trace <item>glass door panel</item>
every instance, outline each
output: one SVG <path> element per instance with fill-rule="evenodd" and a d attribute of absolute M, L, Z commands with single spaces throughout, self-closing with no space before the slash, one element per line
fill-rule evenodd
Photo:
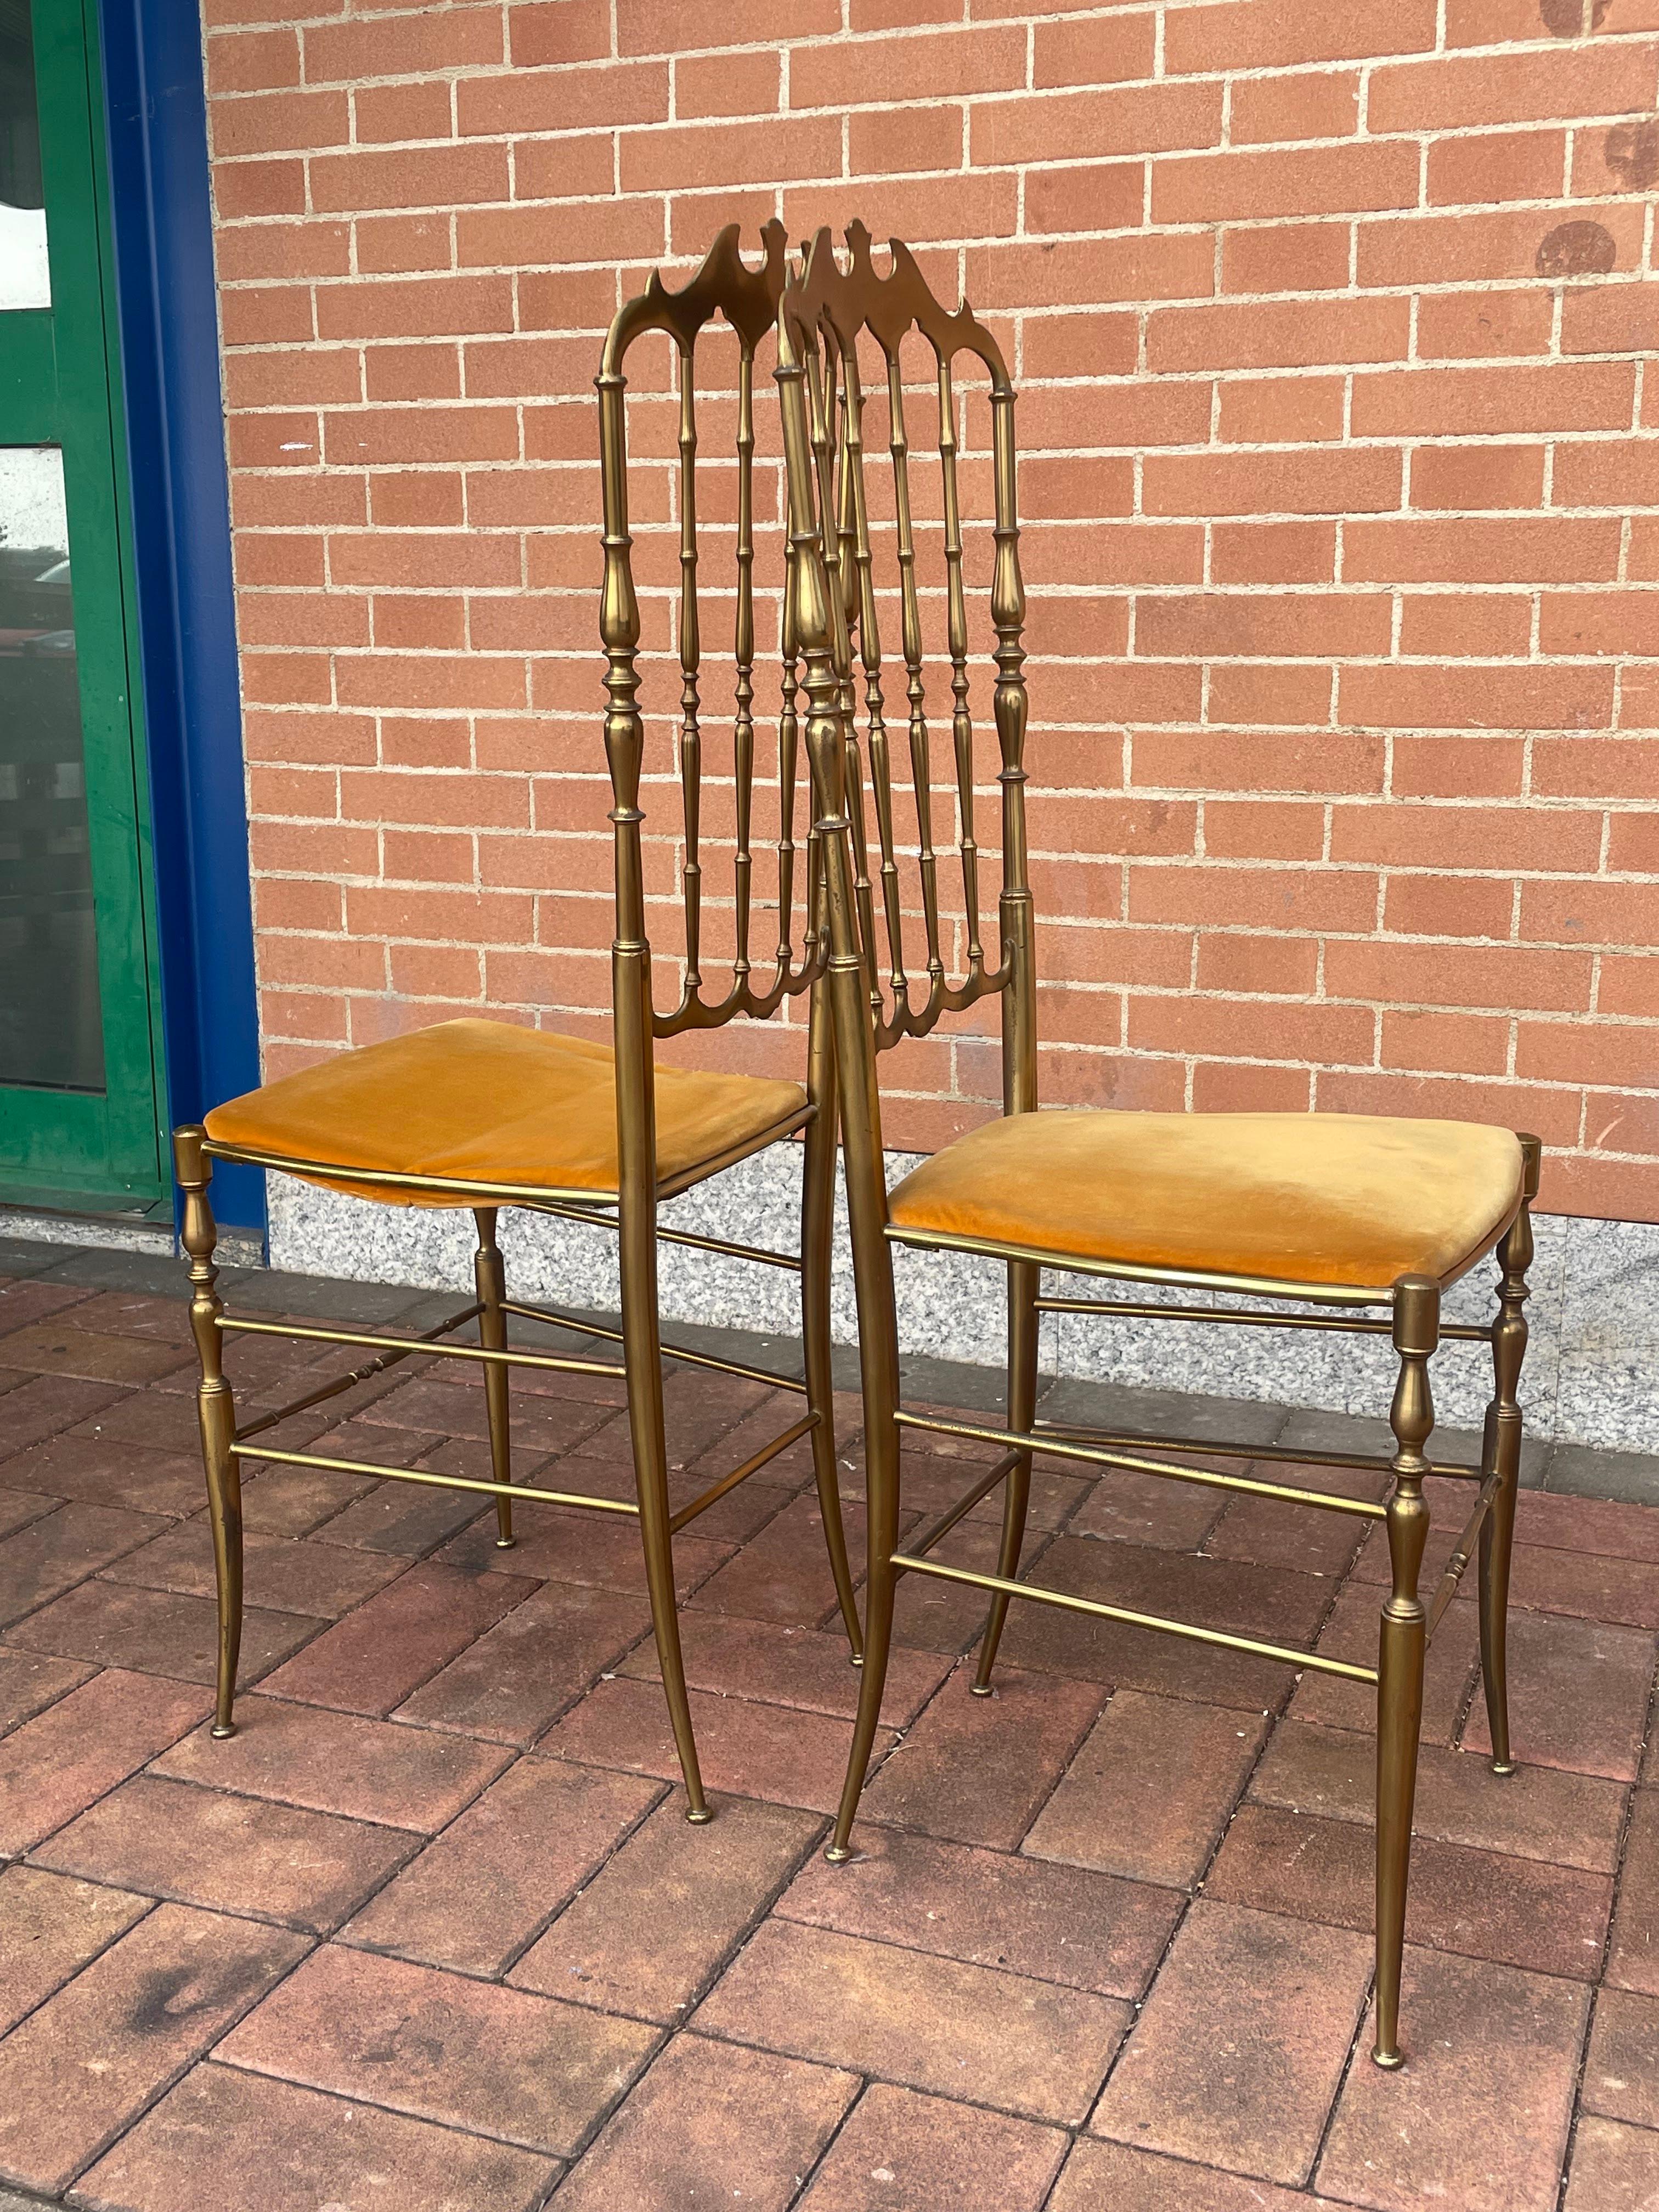
<path fill-rule="evenodd" d="M 29 0 L 0 0 L 0 311 L 46 308 L 52 302 L 38 108 Z"/>
<path fill-rule="evenodd" d="M 102 1031 L 81 708 L 61 452 L 52 447 L 0 448 L 0 1084 L 90 1091 L 104 1089 Z"/>

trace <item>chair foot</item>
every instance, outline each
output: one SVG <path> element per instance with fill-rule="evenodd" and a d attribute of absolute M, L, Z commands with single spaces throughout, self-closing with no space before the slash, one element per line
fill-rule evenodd
<path fill-rule="evenodd" d="M 1400 2048 L 1396 2047 L 1389 2051 L 1374 2048 L 1371 2056 L 1373 2063 L 1381 2069 L 1386 2071 L 1395 2071 L 1402 2069 L 1406 2063 L 1405 2055 Z"/>
<path fill-rule="evenodd" d="M 976 1682 L 969 1686 L 969 1693 L 976 1698 L 988 1698 L 994 1694 L 994 1686 L 991 1683 L 980 1683 Z"/>
<path fill-rule="evenodd" d="M 1517 1771 L 1517 1762 L 1512 1759 L 1494 1759 L 1490 1762 L 1490 1771 L 1495 1777 L 1506 1778 L 1513 1776 Z"/>
<path fill-rule="evenodd" d="M 834 1865 L 842 1865 L 849 1862 L 854 1856 L 850 1845 L 839 1846 L 832 1844 L 824 1850 L 823 1856 L 826 1863 Z"/>
<path fill-rule="evenodd" d="M 850 1655 L 850 1664 L 856 1668 L 861 1668 L 864 1664 L 864 1656 L 862 1651 Z"/>
<path fill-rule="evenodd" d="M 226 1740 L 236 1735 L 237 1729 L 234 1723 L 227 1722 L 222 1723 L 216 1722 L 211 1728 L 210 1734 L 213 1740 Z"/>
<path fill-rule="evenodd" d="M 706 1825 L 711 1822 L 714 1817 L 713 1808 L 706 1805 L 688 1808 L 685 1817 L 690 1825 Z"/>
<path fill-rule="evenodd" d="M 495 1540 L 495 1547 L 504 1550 L 516 1548 L 518 1540 L 516 1534 L 499 1535 Z"/>

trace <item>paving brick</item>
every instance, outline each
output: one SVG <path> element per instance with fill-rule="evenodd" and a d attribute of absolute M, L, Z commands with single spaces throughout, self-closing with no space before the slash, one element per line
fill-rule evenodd
<path fill-rule="evenodd" d="M 1659 2076 L 1656 2076 L 1653 2055 L 1659 2045 L 1659 1999 L 1609 1988 L 1596 1997 L 1591 2037 L 1586 2057 L 1581 2097 L 1584 2110 L 1650 2129 L 1659 2124 Z"/>
<path fill-rule="evenodd" d="M 7 1364 L 79 1380 L 120 1384 L 145 1384 L 193 1359 L 193 1353 L 182 1346 L 145 1341 L 139 1338 L 98 1334 L 75 1327 L 70 1311 L 9 1333 L 3 1345 Z"/>
<path fill-rule="evenodd" d="M 800 2202 L 804 2212 L 883 2212 L 908 2203 L 929 2205 L 930 2212 L 1036 2212 L 1069 2143 L 1059 2130 L 880 2083 L 872 2083 L 839 2135 Z"/>
<path fill-rule="evenodd" d="M 1333 1594 L 1328 1583 L 1283 1570 L 1122 1543 L 1102 1544 L 1063 1535 L 1042 1556 L 1040 1578 L 1056 1589 L 1157 1616 L 1292 1644 L 1313 1640 Z M 1003 1648 L 1012 1663 L 1257 1712 L 1277 1706 L 1290 1693 L 1291 1678 L 1283 1665 L 1231 1651 L 1218 1651 L 1162 1633 L 1031 1605 L 1013 1606 Z"/>
<path fill-rule="evenodd" d="M 999 1667 L 993 1698 L 973 1698 L 966 1670 L 955 1673 L 869 1784 L 861 1801 L 864 1817 L 959 1840 L 1012 1848 L 1018 1843 L 1071 1759 L 1103 1703 L 1098 1686 Z"/>
<path fill-rule="evenodd" d="M 535 1588 L 529 1580 L 513 1575 L 471 1575 L 430 1562 L 413 1566 L 375 1597 L 317 1638 L 304 1654 L 279 1668 L 264 1685 L 273 1694 L 347 1711 L 383 1715 L 390 1711 Z"/>
<path fill-rule="evenodd" d="M 302 1936 L 173 1905 L 161 1905 L 0 2044 L 0 2173 L 27 2186 L 56 2192 L 116 2138 L 151 2100 L 302 1957 L 308 1945 Z"/>
<path fill-rule="evenodd" d="M 640 1533 L 633 1520 L 590 1510 L 528 1505 L 515 1510 L 516 1547 L 506 1553 L 495 1548 L 494 1523 L 476 1523 L 453 1540 L 440 1556 L 444 1563 L 468 1571 L 521 1574 L 607 1589 L 635 1595 L 645 1594 L 647 1580 Z M 673 1542 L 676 1585 L 682 1603 L 733 1554 L 733 1545 L 684 1531 Z M 558 1462 L 549 1487 L 568 1487 L 582 1494 L 605 1494 L 596 1486 L 590 1491 L 580 1471 L 582 1463 L 574 1460 Z"/>
<path fill-rule="evenodd" d="M 1319 2166 L 1317 2185 L 1330 2194 L 1386 2212 L 1423 2203 L 1422 2174 L 1435 2173 L 1448 2201 L 1474 2212 L 1544 2212 L 1555 2203 L 1589 1998 L 1580 1986 L 1494 1964 L 1413 1949 L 1407 1951 L 1401 1999 L 1402 2040 L 1409 2062 L 1402 2070 L 1387 2075 L 1362 2059 L 1351 2069 Z M 1490 2124 L 1494 2111 L 1506 2116 L 1501 2129 Z"/>
<path fill-rule="evenodd" d="M 838 1625 L 823 1632 L 731 1615 L 686 1612 L 682 1618 L 682 1645 L 688 1681 L 692 1686 L 724 1695 L 746 1697 L 849 1719 L 856 1711 L 860 1676 L 850 1662 L 848 1644 Z M 938 1655 L 896 1647 L 890 1651 L 882 1710 L 883 1723 L 896 1729 L 907 1726 L 937 1690 L 950 1669 L 950 1661 Z M 642 1679 L 660 1680 L 654 1642 L 645 1642 L 623 1662 L 619 1672 Z"/>
<path fill-rule="evenodd" d="M 1447 1844 L 1420 1835 L 1413 1845 L 1407 1933 L 1413 1942 L 1586 1982 L 1597 1976 L 1612 1904 L 1612 1882 L 1607 1876 Z M 1366 1932 L 1375 1924 L 1375 1856 L 1371 1832 L 1353 1823 L 1319 1819 L 1267 1806 L 1246 1805 L 1237 1813 L 1205 1885 L 1207 1896 Z"/>
<path fill-rule="evenodd" d="M 63 1502 L 60 1498 L 35 1492 L 0 1489 L 0 1538 L 8 1537 L 17 1530 L 56 1511 Z"/>
<path fill-rule="evenodd" d="M 187 1731 L 208 1711 L 211 1701 L 191 1688 L 112 1669 L 75 1689 L 0 1741 L 0 1851 L 17 1855 L 64 1825 Z"/>
<path fill-rule="evenodd" d="M 224 2042 L 220 2055 L 231 2063 L 398 2112 L 568 2156 L 626 2087 L 659 2039 L 652 2029 L 544 1997 L 391 1958 L 329 1944 L 320 1948 Z"/>
<path fill-rule="evenodd" d="M 918 2089 L 963 2098 L 1032 2118 L 1076 2124 L 1086 2111 L 1130 2018 L 1124 2003 L 1014 1975 L 776 1920 L 760 1929 L 699 2010 L 699 2024 L 715 2033 L 876 2075 Z"/>
<path fill-rule="evenodd" d="M 210 2203 L 220 2212 L 313 2212 L 325 2203 L 347 2212 L 377 2212 L 392 2202 L 406 2212 L 536 2212 L 560 2169 L 544 2157 L 210 2063 L 190 2074 L 82 2179 L 82 2194 L 91 2205 L 133 2212 L 188 2212 Z M 272 2143 L 282 2144 L 281 2160 L 270 2158 Z"/>
<path fill-rule="evenodd" d="M 140 1776 L 123 1784 L 36 1851 L 37 1862 L 57 1870 L 176 1900 L 322 1933 L 337 1924 L 414 1853 L 418 1838 L 408 1832 Z"/>
<path fill-rule="evenodd" d="M 1586 2115 L 1576 2130 L 1564 2212 L 1642 2212 L 1659 2199 L 1659 2134 Z"/>
<path fill-rule="evenodd" d="M 1231 1711 L 1117 1691 L 1069 1766 L 1022 1846 L 1029 1854 L 1179 1887 L 1188 1887 L 1200 1878 L 1265 1738 L 1266 1723 Z"/>
<path fill-rule="evenodd" d="M 1364 1937 L 1200 1899 L 1183 1923 L 1091 2124 L 1092 2132 L 1293 2185 L 1308 2179 L 1353 2037 L 1370 1972 L 1370 1944 Z"/>
<path fill-rule="evenodd" d="M 1607 1978 L 1611 1984 L 1659 1996 L 1659 1792 L 1640 1789 L 1632 1800 Z"/>
<path fill-rule="evenodd" d="M 1113 2142 L 1079 2138 L 1048 2204 L 1048 2212 L 1098 2212 L 1099 2207 L 1110 2206 L 1113 2212 L 1332 2212 L 1330 2200 L 1165 2157 Z"/>
<path fill-rule="evenodd" d="M 1454 1742 L 1463 1722 L 1479 1663 L 1477 1615 L 1473 1607 L 1455 1603 L 1442 1619 L 1429 1648 L 1425 1668 L 1422 1741 L 1446 1747 Z M 1299 1679 L 1287 1710 L 1297 1719 L 1376 1735 L 1376 1693 L 1375 1686 L 1309 1669 Z M 1327 1656 L 1369 1666 L 1376 1665 L 1382 1589 L 1351 1581 L 1342 1589 L 1315 1648 Z"/>
<path fill-rule="evenodd" d="M 1637 1773 L 1656 1650 L 1653 1637 L 1632 1628 L 1516 1612 L 1509 1623 L 1509 1670 L 1511 1739 L 1515 1756 L 1523 1760 L 1630 1781 Z M 1471 1713 L 1463 1741 L 1470 1750 L 1490 1752 L 1483 1699 Z"/>
<path fill-rule="evenodd" d="M 797 1627 L 825 1626 L 837 1607 L 816 1492 L 793 1500 L 728 1563 L 699 1586 L 692 1601 L 696 1609 L 733 1613 Z M 842 1510 L 848 1552 L 857 1573 L 867 1547 L 863 1509 L 848 1504 Z"/>
<path fill-rule="evenodd" d="M 671 1797 L 637 1829 L 511 1972 L 514 1984 L 669 2026 L 678 2025 L 723 1961 L 766 1908 L 822 1832 L 822 1821 L 808 1814 L 754 1802 L 731 1804 L 712 1825 L 694 1827 L 684 1820 L 683 1803 Z"/>
<path fill-rule="evenodd" d="M 1146 1884 L 872 1826 L 859 1832 L 857 1856 L 845 1865 L 832 1868 L 817 1853 L 808 1860 L 776 1907 L 778 1917 L 1110 1996 L 1136 1999 L 1161 1957 L 1182 1908 L 1181 1900 Z"/>
<path fill-rule="evenodd" d="M 352 1501 L 374 1488 L 373 1478 L 348 1476 L 330 1471 L 294 1467 L 271 1467 L 250 1480 L 245 1477 L 243 1490 L 244 1526 L 248 1534 L 301 1538 L 331 1523 Z"/>
<path fill-rule="evenodd" d="M 502 1770 L 509 1754 L 459 1737 L 252 1695 L 239 1701 L 235 1736 L 216 1741 L 205 1728 L 185 1738 L 154 1764 L 153 1771 L 168 1778 L 401 1828 L 432 1832 L 447 1826 Z"/>
<path fill-rule="evenodd" d="M 218 1639 L 216 1601 L 97 1579 L 82 1583 L 9 1631 L 12 1642 L 33 1650 L 207 1686 L 216 1679 Z M 244 1686 L 265 1674 L 318 1632 L 317 1616 L 280 1613 L 250 1606 L 244 1612 L 239 1680 Z"/>
<path fill-rule="evenodd" d="M 90 1678 L 94 1669 L 88 1665 L 23 1650 L 0 1649 L 0 1732 L 11 1729 Z"/>
<path fill-rule="evenodd" d="M 39 1518 L 9 1537 L 0 1557 L 0 1626 L 14 1624 L 106 1564 L 161 1533 L 167 1524 L 155 1517 L 73 1502 Z"/>
<path fill-rule="evenodd" d="M 7 2033 L 150 1910 L 150 1901 L 93 1883 L 78 1881 L 17 1863 L 0 1870 L 0 2036 Z"/>
<path fill-rule="evenodd" d="M 854 2074 L 689 2035 L 671 2044 L 607 2126 L 565 2186 L 568 2212 L 631 2212 L 653 2203 L 702 2212 L 740 2200 L 760 2212 L 785 2212 L 860 2087 Z"/>
<path fill-rule="evenodd" d="M 178 1516 L 196 1513 L 206 1501 L 200 1455 L 170 1452 L 74 1433 L 55 1437 L 0 1462 L 0 1476 L 9 1489 L 36 1489 L 56 1497 L 147 1514 Z"/>
<path fill-rule="evenodd" d="M 690 1699 L 703 1781 L 707 1790 L 831 1812 L 838 1802 L 850 1749 L 851 1723 L 750 1700 L 693 1692 Z M 648 1774 L 677 1783 L 681 1776 L 665 1705 L 658 1685 L 619 1679 L 601 1681 L 556 1725 L 539 1747 L 552 1755 Z M 878 1735 L 878 1753 L 886 1751 L 892 1740 L 884 1730 Z"/>
<path fill-rule="evenodd" d="M 152 1401 L 147 1394 L 125 1392 L 114 1386 L 53 1376 L 42 1376 L 20 1380 L 15 1370 L 0 1370 L 0 1388 L 3 1389 L 6 1414 L 6 1443 L 11 1452 L 17 1455 L 36 1443 L 89 1420 L 95 1420 L 94 1433 L 108 1421 L 112 1409 L 135 1400 L 147 1407 Z M 194 1418 L 192 1413 L 190 1435 L 194 1439 Z"/>
<path fill-rule="evenodd" d="M 1425 1744 L 1420 1751 L 1414 1832 L 1475 1847 L 1610 1873 L 1616 1865 L 1626 1793 L 1619 1784 L 1545 1768 L 1522 1766 L 1510 1778 L 1493 1777 L 1484 1760 Z M 1251 1781 L 1249 1795 L 1257 1800 L 1328 1816 L 1369 1822 L 1375 1813 L 1375 1741 L 1346 1732 L 1285 1722 L 1277 1730 Z"/>
<path fill-rule="evenodd" d="M 530 1942 L 660 1796 L 660 1784 L 556 1761 L 529 1758 L 514 1765 L 355 1916 L 343 1931 L 343 1941 L 474 1974 L 497 1975 Z"/>
<path fill-rule="evenodd" d="M 549 1583 L 489 1628 L 397 1709 L 398 1718 L 523 1746 L 532 1743 L 550 1726 L 559 1711 L 650 1630 L 649 1609 L 644 1600 L 602 1589 Z"/>
<path fill-rule="evenodd" d="M 319 1544 L 245 1535 L 245 1589 L 251 1601 L 261 1608 L 332 1620 L 365 1601 L 400 1571 L 399 1564 Z M 216 1585 L 210 1530 L 204 1518 L 173 1528 L 104 1571 L 106 1580 L 186 1595 L 213 1597 Z"/>

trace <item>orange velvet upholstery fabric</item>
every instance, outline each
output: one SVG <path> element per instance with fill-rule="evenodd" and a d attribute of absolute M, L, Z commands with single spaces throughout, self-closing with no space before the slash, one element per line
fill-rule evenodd
<path fill-rule="evenodd" d="M 1522 1198 L 1522 1158 L 1517 1138 L 1503 1129 L 1450 1121 L 1322 1115 L 1173 1115 L 1056 1109 L 1008 1117 L 974 1130 L 924 1163 L 891 1192 L 889 1212 L 896 1229 L 1121 1265 L 1384 1291 L 1407 1273 L 1452 1280 L 1498 1240 Z"/>
<path fill-rule="evenodd" d="M 353 1189 L 389 1203 L 455 1206 L 465 1197 L 374 1184 L 375 1171 L 582 1193 L 615 1193 L 618 1176 L 614 1060 L 608 1045 L 471 1018 L 451 1021 L 340 1055 L 223 1104 L 206 1117 L 209 1138 L 227 1145 L 345 1171 L 310 1179 Z M 658 1180 L 666 1182 L 763 1134 L 805 1108 L 803 1088 L 786 1081 L 657 1066 L 654 1083 Z"/>

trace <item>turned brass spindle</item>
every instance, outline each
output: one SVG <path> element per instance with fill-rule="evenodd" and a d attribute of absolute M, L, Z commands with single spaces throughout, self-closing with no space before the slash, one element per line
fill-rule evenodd
<path fill-rule="evenodd" d="M 1002 994 L 1005 1110 L 1009 1113 L 1033 1110 L 1036 1105 L 1035 1035 L 1032 1028 L 1036 982 L 1032 898 L 1029 885 L 1024 760 L 1028 703 L 1023 672 L 1025 599 L 1019 562 L 1012 390 L 1003 378 L 994 381 L 992 398 L 995 516 L 991 613 L 997 640 L 994 654 L 998 672 L 993 702 L 1000 758 L 999 780 L 1002 796 L 1003 867 L 999 912 L 1004 960 L 1009 963 L 1012 984 Z"/>
<path fill-rule="evenodd" d="M 798 650 L 795 638 L 793 594 L 786 581 L 781 627 L 781 697 L 778 731 L 780 834 L 778 849 L 779 915 L 778 969 L 780 978 L 788 974 L 793 960 L 793 912 L 795 854 L 793 827 L 799 747 Z M 812 950 L 809 932 L 803 958 L 810 960 Z"/>
<path fill-rule="evenodd" d="M 891 772 L 881 675 L 881 645 L 873 584 L 872 550 L 868 517 L 862 434 L 863 397 L 855 346 L 844 349 L 844 448 L 853 544 L 853 572 L 860 662 L 864 680 L 871 778 L 876 811 L 880 854 L 879 867 L 890 958 L 890 984 L 898 1012 L 908 1004 L 908 982 L 902 956 L 901 896 L 894 836 Z"/>
<path fill-rule="evenodd" d="M 945 986 L 945 969 L 941 952 L 936 856 L 933 845 L 929 737 L 927 720 L 923 642 L 915 571 L 915 550 L 908 471 L 908 457 L 900 363 L 896 349 L 888 356 L 890 437 L 896 501 L 897 556 L 900 571 L 902 648 L 906 666 L 912 780 L 918 820 L 919 863 L 927 944 L 930 1014 L 938 1007 Z"/>
<path fill-rule="evenodd" d="M 826 563 L 833 665 L 837 680 L 836 713 L 842 733 L 845 801 L 850 827 L 854 869 L 854 896 L 861 939 L 860 948 L 871 1002 L 879 1018 L 881 1006 L 876 969 L 873 894 L 869 870 L 861 750 L 853 697 L 847 590 L 852 570 L 852 541 L 842 527 L 843 513 L 831 427 L 836 416 L 837 349 L 832 342 L 807 353 L 806 378 L 810 404 L 811 441 L 819 495 L 819 510 L 835 542 Z"/>
<path fill-rule="evenodd" d="M 942 476 L 947 589 L 947 637 L 952 668 L 952 731 L 960 814 L 960 850 L 968 938 L 968 967 L 970 976 L 977 975 L 984 963 L 980 935 L 976 843 L 974 832 L 974 765 L 967 653 L 967 629 L 957 466 L 957 443 L 950 356 L 939 352 L 939 449 Z"/>
<path fill-rule="evenodd" d="M 701 739 L 699 716 L 700 637 L 697 599 L 697 559 L 695 477 L 696 447 L 693 359 L 690 343 L 682 342 L 680 348 L 679 483 L 681 593 L 678 627 L 678 650 L 683 675 L 680 746 L 685 848 L 683 875 L 685 927 L 686 989 L 694 994 L 700 987 L 701 877 L 700 848 Z"/>
<path fill-rule="evenodd" d="M 752 465 L 754 447 L 752 389 L 753 351 L 745 341 L 740 358 L 737 447 L 738 464 L 738 508 L 736 556 L 738 579 L 734 644 L 736 667 L 734 732 L 734 774 L 736 785 L 735 921 L 734 975 L 741 987 L 751 970 L 749 952 L 752 867 L 751 827 L 754 745 L 752 666 L 755 649 L 752 585 L 754 556 Z"/>

